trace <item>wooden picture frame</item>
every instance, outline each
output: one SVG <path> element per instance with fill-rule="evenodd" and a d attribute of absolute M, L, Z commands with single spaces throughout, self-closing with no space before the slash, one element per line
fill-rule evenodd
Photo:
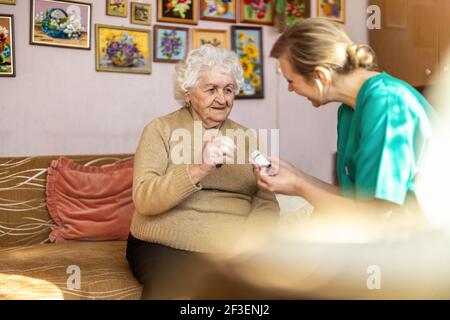
<path fill-rule="evenodd" d="M 16 75 L 15 52 L 14 31 L 14 16 L 10 14 L 0 14 L 0 77 L 15 77 Z"/>
<path fill-rule="evenodd" d="M 106 0 L 106 15 L 126 18 L 128 15 L 128 0 Z"/>
<path fill-rule="evenodd" d="M 243 22 L 251 24 L 266 25 L 274 25 L 274 14 L 275 16 L 274 3 L 276 2 L 269 0 L 250 0 L 246 1 L 242 0 L 240 2 L 240 22 Z"/>
<path fill-rule="evenodd" d="M 192 29 L 192 49 L 198 48 L 205 44 L 210 44 L 214 46 L 220 46 L 229 49 L 229 34 L 228 30 L 222 29 Z"/>
<path fill-rule="evenodd" d="M 240 93 L 236 95 L 236 99 L 264 99 L 264 85 L 263 32 L 262 27 L 236 26 L 231 26 L 231 42 L 232 50 L 238 54 L 244 71 L 244 88 L 242 88 Z"/>
<path fill-rule="evenodd" d="M 189 49 L 189 28 L 177 27 L 172 26 L 154 25 L 154 49 L 153 54 L 155 62 L 172 63 L 176 63 L 180 61 L 185 59 L 188 53 Z"/>
<path fill-rule="evenodd" d="M 151 35 L 150 30 L 115 26 L 96 24 L 96 71 L 142 74 L 151 74 L 152 70 L 151 59 Z"/>
<path fill-rule="evenodd" d="M 16 0 L 0 0 L 0 4 L 14 5 L 16 4 Z"/>
<path fill-rule="evenodd" d="M 35 45 L 43 45 L 48 46 L 90 50 L 91 46 L 91 36 L 92 6 L 90 3 L 62 0 L 30 0 L 30 44 Z M 59 25 L 65 25 L 65 27 L 57 26 Z"/>
<path fill-rule="evenodd" d="M 221 22 L 236 23 L 237 21 L 237 0 L 200 0 L 200 19 L 205 20 Z"/>
<path fill-rule="evenodd" d="M 179 0 L 157 0 L 157 21 L 162 22 L 198 25 L 198 15 L 199 7 L 198 9 L 199 0 L 187 0 L 184 2 L 179 2 Z"/>
<path fill-rule="evenodd" d="M 131 9 L 130 20 L 132 24 L 137 24 L 150 26 L 152 21 L 152 9 L 151 4 L 147 3 L 131 2 Z"/>
<path fill-rule="evenodd" d="M 317 0 L 317 16 L 325 18 L 341 23 L 345 23 L 345 13 L 346 5 L 345 0 L 333 0 L 331 3 L 331 0 Z"/>

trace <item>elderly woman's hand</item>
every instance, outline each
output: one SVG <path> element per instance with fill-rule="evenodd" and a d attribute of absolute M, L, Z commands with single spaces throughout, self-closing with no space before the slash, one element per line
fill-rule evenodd
<path fill-rule="evenodd" d="M 233 163 L 235 157 L 236 147 L 232 139 L 228 137 L 224 136 L 219 136 L 221 137 L 216 137 L 211 140 L 206 142 L 203 147 L 202 156 L 202 164 L 198 164 L 190 165 L 189 170 L 190 176 L 194 183 L 198 183 L 215 170 L 217 166 L 227 163 Z"/>
<path fill-rule="evenodd" d="M 271 192 L 288 195 L 298 195 L 299 185 L 302 179 L 302 172 L 287 162 L 277 159 L 271 159 L 271 168 L 259 167 L 250 157 L 250 160 L 257 176 L 259 186 Z"/>

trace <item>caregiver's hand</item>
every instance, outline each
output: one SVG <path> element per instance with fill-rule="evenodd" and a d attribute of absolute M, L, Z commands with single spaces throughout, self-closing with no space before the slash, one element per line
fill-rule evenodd
<path fill-rule="evenodd" d="M 292 165 L 284 161 L 277 159 L 269 158 L 271 161 L 271 168 L 267 169 L 259 166 L 251 159 L 250 160 L 254 168 L 254 170 L 257 176 L 259 186 L 271 192 L 288 195 L 299 195 L 299 186 L 302 182 L 303 173 Z"/>

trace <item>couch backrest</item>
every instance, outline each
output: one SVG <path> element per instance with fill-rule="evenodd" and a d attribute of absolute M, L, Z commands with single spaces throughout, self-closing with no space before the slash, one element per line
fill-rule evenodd
<path fill-rule="evenodd" d="M 32 157 L 0 157 L 0 246 L 32 245 L 46 242 L 54 222 L 49 214 L 46 203 L 46 190 L 47 170 L 50 165 L 52 160 L 59 158 L 59 156 L 36 156 Z M 74 155 L 66 157 L 80 164 L 87 165 L 99 166 L 112 164 L 132 158 L 133 154 L 119 154 L 117 155 Z"/>

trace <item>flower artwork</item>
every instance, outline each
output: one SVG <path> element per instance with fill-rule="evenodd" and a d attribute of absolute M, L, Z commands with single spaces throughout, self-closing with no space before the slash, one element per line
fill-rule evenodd
<path fill-rule="evenodd" d="M 219 21 L 224 22 L 232 22 L 230 23 L 236 22 L 236 0 L 201 0 L 201 14 L 200 18 L 203 20 Z"/>
<path fill-rule="evenodd" d="M 167 62 L 171 63 L 181 61 L 179 60 L 184 60 L 187 54 L 188 48 L 189 29 L 185 28 L 172 27 L 166 26 L 154 26 L 154 60 L 157 62 Z"/>
<path fill-rule="evenodd" d="M 291 26 L 295 24 L 305 18 L 309 18 L 310 14 L 309 0 L 288 0 L 286 3 L 285 11 L 286 19 L 287 26 Z"/>
<path fill-rule="evenodd" d="M 279 32 L 283 32 L 286 28 L 291 26 L 297 23 L 306 18 L 310 18 L 310 0 L 276 0 L 275 5 L 275 9 L 276 13 L 275 18 L 275 25 Z"/>
<path fill-rule="evenodd" d="M 106 7 L 106 14 L 108 15 L 122 17 L 127 17 L 128 13 L 128 0 L 107 0 Z"/>
<path fill-rule="evenodd" d="M 66 47 L 81 49 L 90 49 L 91 4 L 68 1 L 40 0 L 32 0 L 31 11 L 32 9 L 31 20 L 30 44 L 43 45 Z"/>
<path fill-rule="evenodd" d="M 13 16 L 0 14 L 0 77 L 11 77 L 15 76 L 15 49 L 13 39 Z"/>
<path fill-rule="evenodd" d="M 232 26 L 232 49 L 238 54 L 244 73 L 244 86 L 240 93 L 235 98 L 264 98 L 263 69 L 263 62 L 262 27 L 244 27 Z"/>
<path fill-rule="evenodd" d="M 210 44 L 217 47 L 223 47 L 229 50 L 229 35 L 227 30 L 203 29 L 192 29 L 192 39 L 193 37 L 192 45 L 193 49 L 198 48 L 206 44 Z"/>
<path fill-rule="evenodd" d="M 251 23 L 255 24 L 272 25 L 274 21 L 274 11 L 273 2 L 270 0 L 241 0 L 240 21 L 243 22 Z"/>
<path fill-rule="evenodd" d="M 132 2 L 131 5 L 131 23 L 138 24 L 147 25 L 151 25 L 151 4 Z"/>
<path fill-rule="evenodd" d="M 158 8 L 158 21 L 178 23 L 187 24 L 197 24 L 197 16 L 198 6 L 199 0 L 157 0 Z"/>
<path fill-rule="evenodd" d="M 103 71 L 134 73 L 151 74 L 150 44 L 150 32 L 146 30 L 100 25 L 96 25 L 96 71 Z"/>
<path fill-rule="evenodd" d="M 317 0 L 317 16 L 322 17 L 324 17 L 335 21 L 343 23 L 345 22 L 345 0 Z"/>

